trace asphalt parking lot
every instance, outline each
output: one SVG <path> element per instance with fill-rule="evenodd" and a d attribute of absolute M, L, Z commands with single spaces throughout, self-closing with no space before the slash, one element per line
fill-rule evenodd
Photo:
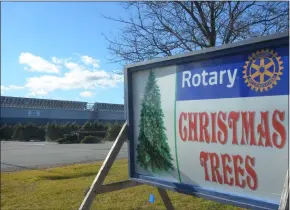
<path fill-rule="evenodd" d="M 60 144 L 48 142 L 15 142 L 1 141 L 1 171 L 3 172 L 19 170 L 25 170 L 30 169 L 43 168 L 76 163 L 89 162 L 104 160 L 114 142 L 108 142 L 97 144 Z M 125 142 L 117 158 L 119 159 L 128 157 L 127 150 L 127 143 Z"/>

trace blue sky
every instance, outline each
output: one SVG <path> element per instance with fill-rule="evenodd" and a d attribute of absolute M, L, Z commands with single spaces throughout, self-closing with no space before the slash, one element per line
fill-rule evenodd
<path fill-rule="evenodd" d="M 103 33 L 109 36 L 112 34 L 117 35 L 120 24 L 104 19 L 101 14 L 112 16 L 119 14 L 122 16 L 126 15 L 120 3 L 113 2 L 2 2 L 1 10 L 1 95 L 12 96 L 69 100 L 77 100 L 91 102 L 123 103 L 123 79 L 112 72 L 115 71 L 122 71 L 123 65 L 116 63 L 110 63 L 109 58 L 110 56 L 106 48 L 108 44 L 102 34 Z"/>

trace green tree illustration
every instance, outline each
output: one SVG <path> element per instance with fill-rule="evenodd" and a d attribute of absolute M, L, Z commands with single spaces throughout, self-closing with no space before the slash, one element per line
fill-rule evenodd
<path fill-rule="evenodd" d="M 164 116 L 161 106 L 161 97 L 159 88 L 156 82 L 155 76 L 154 72 L 150 71 L 147 83 L 145 88 L 144 97 L 142 101 L 142 106 L 140 116 L 139 133 L 137 149 L 137 163 L 143 168 L 147 170 L 150 169 L 154 172 L 159 171 L 168 171 L 173 169 L 172 161 L 172 157 L 170 153 L 170 149 L 167 142 L 167 138 L 166 134 L 163 120 Z"/>

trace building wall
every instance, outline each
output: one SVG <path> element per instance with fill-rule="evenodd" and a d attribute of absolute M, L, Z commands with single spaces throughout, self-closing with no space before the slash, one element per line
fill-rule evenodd
<path fill-rule="evenodd" d="M 2 107 L 1 110 L 1 117 L 10 118 L 42 118 L 63 119 L 97 119 L 97 112 L 89 111 L 69 110 L 48 109 L 36 109 L 22 108 L 18 108 Z"/>
<path fill-rule="evenodd" d="M 125 120 L 124 112 L 120 111 L 99 111 L 98 114 L 98 119 L 101 120 L 115 120 L 120 121 Z"/>
<path fill-rule="evenodd" d="M 118 121 L 119 122 L 125 122 L 124 112 L 120 111 L 102 111 L 76 110 L 70 110 L 48 109 L 39 109 L 27 108 L 5 107 L 1 107 L 1 124 L 5 123 L 12 124 L 19 123 L 17 122 L 24 123 L 36 123 L 43 124 L 49 122 L 65 123 L 66 122 L 75 122 L 79 124 L 82 124 L 89 120 L 91 121 L 112 122 Z"/>
<path fill-rule="evenodd" d="M 76 124 L 82 125 L 89 120 L 81 119 L 56 119 L 38 118 L 1 118 L 0 120 L 0 124 L 15 124 L 19 123 L 26 124 L 30 123 L 35 124 L 41 124 L 54 123 L 54 122 L 58 124 L 63 124 L 68 122 L 73 123 L 78 123 Z"/>

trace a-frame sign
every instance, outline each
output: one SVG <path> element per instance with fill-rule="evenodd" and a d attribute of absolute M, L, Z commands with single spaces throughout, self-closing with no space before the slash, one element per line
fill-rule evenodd
<path fill-rule="evenodd" d="M 118 190 L 143 184 L 149 184 L 157 187 L 167 209 L 174 209 L 165 189 L 250 209 L 277 209 L 284 210 L 289 209 L 289 54 L 289 33 L 278 34 L 197 51 L 190 53 L 152 60 L 130 65 L 125 68 L 125 92 L 126 122 L 81 205 L 80 210 L 89 209 L 96 195 L 102 193 Z M 129 180 L 107 185 L 102 185 L 107 174 L 124 142 L 122 135 L 126 127 L 128 131 L 129 171 Z"/>

